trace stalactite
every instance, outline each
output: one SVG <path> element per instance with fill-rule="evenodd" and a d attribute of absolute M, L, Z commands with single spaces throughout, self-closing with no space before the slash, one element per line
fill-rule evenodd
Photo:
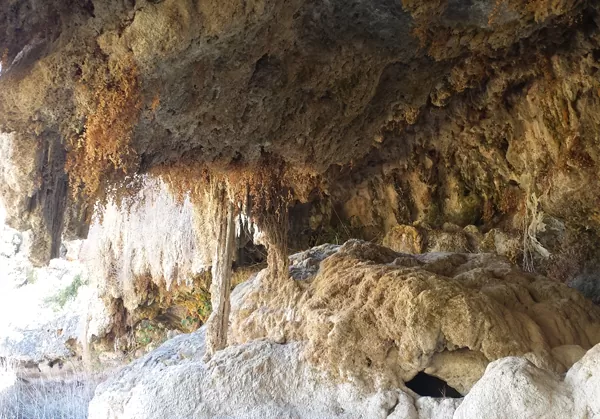
<path fill-rule="evenodd" d="M 210 289 L 211 294 L 212 312 L 207 322 L 206 341 L 206 360 L 210 359 L 215 352 L 226 347 L 227 343 L 227 331 L 229 322 L 232 263 L 235 246 L 235 235 L 234 206 L 229 197 L 224 183 L 219 183 L 211 186 L 211 195 L 215 229 L 216 248 L 212 266 L 212 283 Z"/>
<path fill-rule="evenodd" d="M 274 214 L 264 214 L 261 229 L 263 230 L 268 251 L 267 258 L 267 262 L 269 273 L 269 282 L 266 286 L 269 288 L 278 286 L 288 278 L 288 267 L 289 263 L 288 256 L 288 209 L 284 207 Z"/>

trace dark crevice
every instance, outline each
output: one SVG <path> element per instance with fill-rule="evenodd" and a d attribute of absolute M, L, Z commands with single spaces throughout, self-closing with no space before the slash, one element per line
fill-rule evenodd
<path fill-rule="evenodd" d="M 411 380 L 405 383 L 407 387 L 419 395 L 426 397 L 434 397 L 438 398 L 442 397 L 457 398 L 463 397 L 458 391 L 450 386 L 443 380 L 434 376 L 432 376 L 421 371 Z"/>

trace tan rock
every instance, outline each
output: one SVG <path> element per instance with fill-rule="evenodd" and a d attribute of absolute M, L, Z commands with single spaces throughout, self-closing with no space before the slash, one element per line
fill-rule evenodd
<path fill-rule="evenodd" d="M 427 232 L 427 252 L 453 252 L 464 253 L 469 251 L 470 249 L 469 241 L 467 236 L 462 230 L 454 231 L 448 231 L 432 230 Z"/>
<path fill-rule="evenodd" d="M 286 338 L 308 340 L 307 357 L 337 375 L 387 383 L 407 382 L 421 370 L 436 375 L 465 394 L 478 379 L 489 362 L 507 356 L 527 356 L 542 368 L 555 372 L 562 369 L 563 360 L 555 359 L 551 349 L 568 345 L 577 345 L 587 349 L 600 341 L 600 309 L 568 287 L 540 276 L 524 273 L 503 258 L 490 254 L 446 254 L 400 255 L 388 249 L 369 243 L 352 240 L 342 246 L 339 251 L 321 262 L 319 271 L 312 282 L 290 293 L 268 296 L 261 294 L 259 288 L 252 292 L 245 305 L 243 318 L 234 310 L 232 322 L 236 341 L 273 334 L 273 328 L 284 331 Z M 407 258 L 413 258 L 415 263 L 405 263 Z M 252 325 L 261 325 L 262 331 Z"/>
<path fill-rule="evenodd" d="M 434 354 L 427 368 L 424 370 L 427 374 L 439 377 L 443 377 L 446 382 L 462 394 L 467 394 L 471 386 L 465 386 L 464 383 L 473 383 L 479 380 L 483 374 L 489 361 L 481 352 L 477 352 L 466 349 L 459 349 L 455 351 L 446 351 Z"/>
<path fill-rule="evenodd" d="M 499 255 L 504 256 L 515 262 L 522 253 L 523 243 L 522 237 L 516 237 L 518 236 L 508 234 L 497 229 L 493 229 L 486 233 L 481 244 L 481 251 L 488 252 L 493 252 Z"/>
<path fill-rule="evenodd" d="M 580 360 L 586 353 L 585 349 L 578 345 L 565 345 L 553 348 L 552 348 L 551 352 L 554 358 L 559 362 L 567 369 L 571 368 L 574 364 Z"/>
<path fill-rule="evenodd" d="M 424 238 L 422 233 L 415 227 L 406 225 L 399 225 L 392 228 L 386 235 L 383 240 L 383 245 L 397 252 L 415 254 L 422 253 L 424 246 Z"/>

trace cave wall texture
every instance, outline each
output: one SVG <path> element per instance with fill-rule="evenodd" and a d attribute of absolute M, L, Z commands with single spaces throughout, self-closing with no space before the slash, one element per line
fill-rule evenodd
<path fill-rule="evenodd" d="M 474 225 L 483 232 L 495 228 L 523 238 L 523 250 L 530 266 L 564 281 L 595 268 L 595 241 L 600 233 L 598 168 L 600 161 L 598 138 L 600 119 L 600 5 L 590 0 L 360 0 L 319 2 L 310 0 L 250 0 L 246 2 L 179 0 L 2 0 L 0 11 L 2 70 L 0 77 L 0 126 L 3 154 L 0 186 L 12 225 L 36 231 L 36 262 L 41 263 L 57 255 L 62 235 L 86 236 L 93 203 L 112 190 L 125 191 L 133 173 L 152 173 L 165 178 L 177 189 L 186 190 L 217 173 L 259 195 L 263 189 L 284 188 L 289 195 L 291 248 L 311 245 L 330 237 L 330 232 L 378 240 L 399 223 L 430 231 Z M 277 182 L 264 184 L 270 174 Z"/>

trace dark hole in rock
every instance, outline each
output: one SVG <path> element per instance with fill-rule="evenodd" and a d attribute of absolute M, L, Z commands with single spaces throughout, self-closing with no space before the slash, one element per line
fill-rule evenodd
<path fill-rule="evenodd" d="M 430 397 L 442 397 L 459 398 L 463 397 L 458 391 L 450 386 L 443 380 L 425 373 L 421 371 L 411 380 L 405 383 L 408 388 L 421 396 Z"/>
<path fill-rule="evenodd" d="M 255 265 L 266 261 L 267 250 L 263 245 L 255 244 L 253 241 L 253 232 L 249 230 L 248 225 L 241 225 L 237 245 L 237 254 L 234 263 L 234 268 L 236 268 Z"/>

